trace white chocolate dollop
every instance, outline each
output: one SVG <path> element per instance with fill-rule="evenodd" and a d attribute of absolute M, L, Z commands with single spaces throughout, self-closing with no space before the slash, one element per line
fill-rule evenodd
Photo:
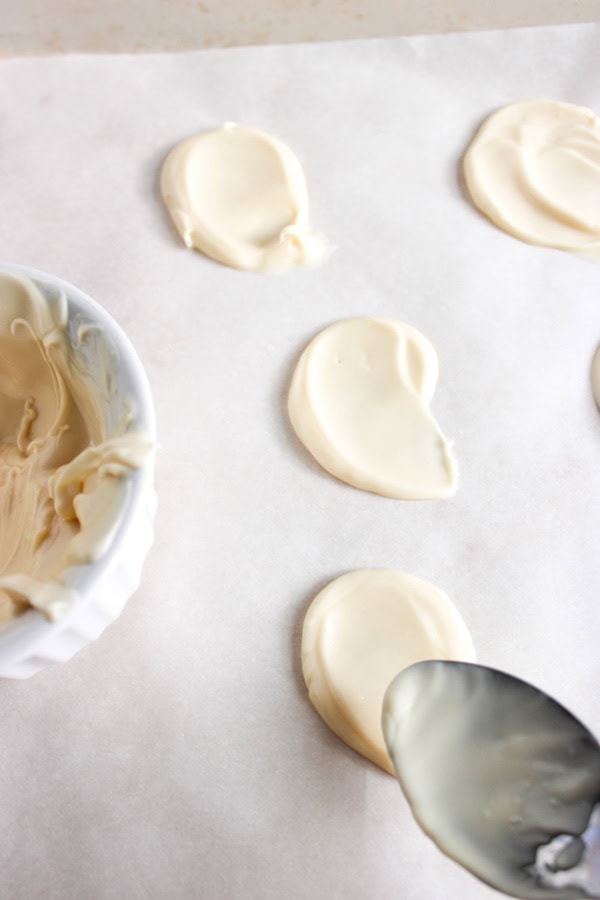
<path fill-rule="evenodd" d="M 453 496 L 457 485 L 457 462 L 428 407 L 438 379 L 437 355 L 429 341 L 415 329 L 397 321 L 368 318 L 358 318 L 338 322 L 321 332 L 308 346 L 300 358 L 292 380 L 288 402 L 288 410 L 293 427 L 301 441 L 322 467 L 341 480 L 356 487 L 389 497 L 404 499 L 429 499 Z"/>
<path fill-rule="evenodd" d="M 394 770 L 386 748 L 381 723 L 382 705 L 385 692 L 392 679 L 402 670 L 413 663 L 430 658 L 472 661 L 475 657 L 473 644 L 464 622 L 446 594 L 422 579 L 392 570 L 369 569 L 350 572 L 332 581 L 314 599 L 305 617 L 302 638 L 302 667 L 311 702 L 329 727 L 348 745 L 392 774 Z"/>
<path fill-rule="evenodd" d="M 492 114 L 481 127 L 465 155 L 464 170 L 467 186 L 475 205 L 499 227 L 516 237 L 531 243 L 565 250 L 580 251 L 600 259 L 600 120 L 590 109 L 549 100 L 531 100 L 509 105 Z"/>
<path fill-rule="evenodd" d="M 303 170 L 297 158 L 284 143 L 257 129 L 229 123 L 220 128 L 185 140 L 173 148 L 165 160 L 161 174 L 161 189 L 164 201 L 176 227 L 187 247 L 195 248 L 223 264 L 240 269 L 271 272 L 318 264 L 329 256 L 334 248 L 323 235 L 310 229 L 308 218 L 308 194 Z"/>

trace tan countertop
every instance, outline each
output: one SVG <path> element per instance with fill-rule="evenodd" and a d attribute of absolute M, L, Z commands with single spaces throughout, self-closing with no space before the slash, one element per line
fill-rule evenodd
<path fill-rule="evenodd" d="M 245 0 L 123 0 L 27 0 L 4 0 L 0 55 L 31 55 L 66 52 L 164 52 L 228 46 L 347 39 L 600 21 L 600 0 L 539 0 L 495 2 L 491 0 L 345 0 L 262 0 L 250 3 Z"/>

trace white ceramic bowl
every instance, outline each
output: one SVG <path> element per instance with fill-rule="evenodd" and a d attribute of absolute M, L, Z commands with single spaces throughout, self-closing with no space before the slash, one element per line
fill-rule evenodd
<path fill-rule="evenodd" d="M 27 678 L 47 665 L 68 660 L 84 646 L 98 637 L 107 626 L 118 617 L 128 599 L 138 587 L 143 563 L 153 540 L 153 521 L 156 505 L 156 496 L 153 483 L 154 456 L 144 466 L 129 473 L 129 490 L 118 529 L 108 551 L 94 563 L 68 568 L 63 582 L 79 595 L 69 612 L 59 622 L 50 622 L 40 612 L 32 609 L 0 628 L 0 677 Z M 45 292 L 63 292 L 68 300 L 69 328 L 73 333 L 82 322 L 100 325 L 98 338 L 115 360 L 116 376 L 111 398 L 106 411 L 109 425 L 117 422 L 127 404 L 132 401 L 135 412 L 134 425 L 155 440 L 156 430 L 153 402 L 147 378 L 137 355 L 125 334 L 101 306 L 77 288 L 51 275 L 21 266 L 0 263 L 0 271 L 29 278 Z M 84 347 L 81 352 L 93 376 L 95 354 L 87 355 Z"/>

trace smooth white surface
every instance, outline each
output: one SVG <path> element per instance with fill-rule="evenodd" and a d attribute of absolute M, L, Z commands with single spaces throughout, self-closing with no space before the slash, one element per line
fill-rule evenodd
<path fill-rule="evenodd" d="M 333 250 L 324 236 L 310 229 L 308 191 L 302 167 L 292 150 L 276 138 L 258 129 L 229 122 L 218 128 L 194 136 L 179 143 L 169 152 L 161 170 L 161 193 L 174 224 L 188 248 L 195 248 L 217 261 L 237 269 L 267 272 L 279 272 L 323 262 Z"/>
<path fill-rule="evenodd" d="M 457 462 L 429 407 L 437 383 L 438 361 L 434 348 L 420 332 L 398 321 L 362 317 L 334 322 L 313 339 L 300 357 L 292 379 L 288 400 L 290 421 L 301 442 L 326 471 L 350 485 L 387 497 L 406 500 L 438 499 L 455 495 L 458 477 Z"/>
<path fill-rule="evenodd" d="M 509 33 L 200 53 L 192 56 L 21 61 L 0 64 L 0 107 L 3 111 L 0 234 L 4 256 L 61 274 L 98 299 L 127 331 L 150 377 L 159 423 L 157 538 L 139 589 L 112 628 L 69 663 L 21 683 L 0 683 L 3 759 L 0 769 L 2 892 L 18 900 L 57 900 L 77 893 L 98 898 L 153 898 L 397 900 L 480 900 L 495 897 L 446 860 L 418 831 L 392 779 L 344 747 L 314 713 L 301 677 L 300 627 L 310 600 L 324 584 L 348 569 L 377 566 L 406 570 L 445 588 L 469 627 L 481 662 L 505 668 L 545 688 L 599 733 L 600 422 L 590 387 L 590 364 L 600 335 L 599 268 L 571 255 L 523 244 L 500 232 L 463 197 L 458 164 L 476 128 L 493 109 L 524 96 L 550 96 L 600 110 L 600 84 L 596 76 L 600 27 L 576 27 Z M 323 474 L 291 433 L 284 409 L 293 367 L 307 341 L 333 320 L 357 315 L 393 317 L 410 322 L 432 340 L 443 375 L 435 395 L 461 464 L 461 488 L 454 500 L 402 504 L 353 490 Z M 250 122 L 281 137 L 297 152 L 311 186 L 314 219 L 340 248 L 321 269 L 269 279 L 224 268 L 184 249 L 163 208 L 157 185 L 160 164 L 175 141 L 229 119 Z"/>
<path fill-rule="evenodd" d="M 544 99 L 514 102 L 492 114 L 480 129 L 465 155 L 464 172 L 467 187 L 475 205 L 499 227 L 518 238 L 533 244 L 584 253 L 600 260 L 600 118 L 584 107 Z"/>
<path fill-rule="evenodd" d="M 395 774 L 382 731 L 382 706 L 386 689 L 397 674 L 414 663 L 427 659 L 450 659 L 474 662 L 475 653 L 470 635 L 455 606 L 444 592 L 425 580 L 393 570 L 365 569 L 348 572 L 329 583 L 313 600 L 304 620 L 301 651 L 303 674 L 311 701 L 328 726 L 348 745 L 389 772 Z"/>

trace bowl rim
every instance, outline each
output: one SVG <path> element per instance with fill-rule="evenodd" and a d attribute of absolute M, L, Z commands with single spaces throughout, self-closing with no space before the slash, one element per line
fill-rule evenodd
<path fill-rule="evenodd" d="M 139 505 L 153 486 L 154 453 L 146 464 L 130 472 L 126 477 L 130 487 L 120 521 L 106 552 L 94 562 L 68 568 L 68 583 L 78 595 L 70 610 L 56 622 L 50 621 L 38 610 L 32 608 L 0 627 L 0 667 L 16 662 L 33 653 L 48 639 L 69 628 L 73 621 L 91 600 L 94 587 L 111 566 L 130 527 Z M 94 321 L 100 325 L 117 353 L 120 369 L 129 379 L 136 408 L 136 424 L 156 443 L 156 423 L 154 405 L 148 378 L 135 349 L 122 328 L 99 303 L 75 285 L 57 276 L 29 266 L 0 261 L 0 273 L 29 279 L 45 287 L 63 292 L 71 315 L 71 301 L 89 313 Z"/>

